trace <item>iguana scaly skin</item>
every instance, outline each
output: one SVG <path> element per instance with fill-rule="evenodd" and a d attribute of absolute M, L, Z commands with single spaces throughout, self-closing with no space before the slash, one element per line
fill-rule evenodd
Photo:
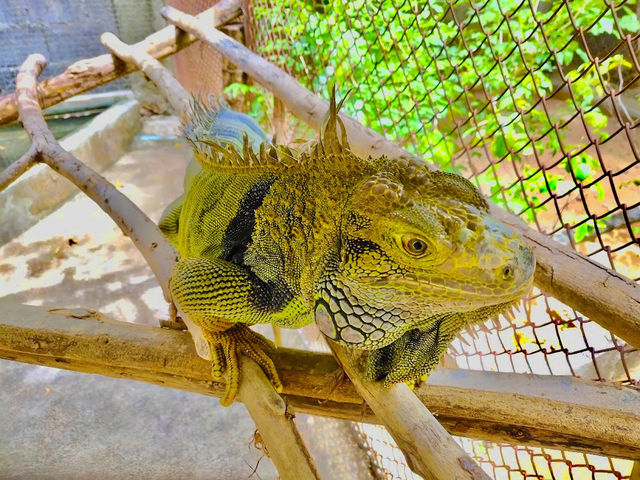
<path fill-rule="evenodd" d="M 182 256 L 173 271 L 170 287 L 174 303 L 200 327 L 212 350 L 214 378 L 219 378 L 227 368 L 230 376 L 222 404 L 230 404 L 239 384 L 238 353 L 246 354 L 258 362 L 278 388 L 281 384 L 267 352 L 272 345 L 246 326 L 266 322 L 293 329 L 315 321 L 323 334 L 341 344 L 370 351 L 368 375 L 387 384 L 417 379 L 435 367 L 452 338 L 468 325 L 485 320 L 509 307 L 530 288 L 535 264 L 532 251 L 515 232 L 490 217 L 486 201 L 472 184 L 460 176 L 431 170 L 413 159 L 359 158 L 351 152 L 333 97 L 322 138 L 296 150 L 273 144 L 249 117 L 224 108 L 196 106 L 184 132 L 194 147 L 197 164 L 190 167 L 185 182 L 185 194 L 167 208 L 159 225 Z"/>

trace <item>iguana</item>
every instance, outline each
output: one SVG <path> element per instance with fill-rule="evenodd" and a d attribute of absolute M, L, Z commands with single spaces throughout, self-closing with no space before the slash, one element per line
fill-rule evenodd
<path fill-rule="evenodd" d="M 183 131 L 193 146 L 197 162 L 187 170 L 184 194 L 166 209 L 159 225 L 182 257 L 173 270 L 170 287 L 174 303 L 200 327 L 212 350 L 212 374 L 216 380 L 228 369 L 227 389 L 220 403 L 230 405 L 237 391 L 239 378 L 238 353 L 246 354 L 259 364 L 277 388 L 282 388 L 275 368 L 267 353 L 273 345 L 247 326 L 266 322 L 285 328 L 298 328 L 315 321 L 323 335 L 341 344 L 368 351 L 368 377 L 390 384 L 417 379 L 435 367 L 452 338 L 468 325 L 485 320 L 512 306 L 531 286 L 535 262 L 532 251 L 514 231 L 489 216 L 487 202 L 471 182 L 455 174 L 429 170 L 424 164 L 409 158 L 361 158 L 352 153 L 333 93 L 321 138 L 296 149 L 272 143 L 251 118 L 226 108 L 195 104 Z"/>

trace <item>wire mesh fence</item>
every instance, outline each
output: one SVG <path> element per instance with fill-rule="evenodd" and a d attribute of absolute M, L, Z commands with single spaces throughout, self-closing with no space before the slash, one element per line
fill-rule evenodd
<path fill-rule="evenodd" d="M 640 278 L 640 25 L 640 7 L 636 1 L 571 0 L 555 1 L 524 0 L 446 1 L 385 0 L 381 2 L 336 0 L 252 0 L 249 6 L 249 46 L 296 77 L 309 88 L 325 97 L 332 82 L 343 95 L 350 91 L 344 111 L 440 167 L 470 177 L 489 199 L 518 215 L 535 228 L 637 282 Z M 580 313 L 537 290 L 519 306 L 515 318 L 502 317 L 461 335 L 448 352 L 460 368 L 494 371 L 578 376 L 640 386 L 640 354 Z M 629 478 L 632 462 L 590 455 L 459 439 L 494 478 Z M 410 471 L 389 466 L 397 462 L 393 443 L 376 429 L 361 427 L 388 478 L 410 478 Z M 304 127 L 289 117 L 283 127 L 276 109 L 261 118 L 279 128 L 280 139 L 291 140 L 304 135 Z M 252 110 L 264 112 L 273 100 L 258 88 L 233 85 L 226 92 L 252 91 Z"/>

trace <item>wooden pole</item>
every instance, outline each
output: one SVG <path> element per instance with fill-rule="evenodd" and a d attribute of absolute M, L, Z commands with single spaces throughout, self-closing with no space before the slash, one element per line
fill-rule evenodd
<path fill-rule="evenodd" d="M 634 347 L 640 350 L 640 285 L 534 230 L 513 215 L 492 204 L 491 211 L 496 217 L 510 225 L 526 239 L 534 250 L 537 262 L 535 282 L 539 288 L 592 319 Z M 210 45 L 282 100 L 288 110 L 317 130 L 321 125 L 329 105 L 281 69 L 257 55 L 210 25 L 170 7 L 163 7 L 162 14 L 168 21 Z M 340 114 L 348 132 L 349 142 L 354 152 L 361 155 L 401 157 L 411 155 L 376 132 L 364 126 L 345 114 Z"/>

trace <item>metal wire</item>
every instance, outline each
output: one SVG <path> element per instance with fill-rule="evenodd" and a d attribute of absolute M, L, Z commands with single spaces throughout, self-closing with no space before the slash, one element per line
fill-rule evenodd
<path fill-rule="evenodd" d="M 254 0 L 248 5 L 251 47 L 325 97 L 333 80 L 340 91 L 353 90 L 344 108 L 349 114 L 430 161 L 471 178 L 490 200 L 517 214 L 535 228 L 637 282 L 640 278 L 640 64 L 640 8 L 637 1 L 566 0 L 551 2 L 528 0 L 484 0 L 477 2 L 442 0 L 385 0 L 381 2 L 336 0 Z M 515 318 L 505 318 L 473 328 L 455 340 L 449 353 L 461 368 L 556 375 L 568 375 L 640 385 L 640 353 L 580 313 L 537 290 L 520 304 Z M 631 462 L 591 455 L 459 439 L 494 478 L 630 478 Z M 388 478 L 411 478 L 410 470 L 396 467 L 398 456 L 392 441 L 374 428 L 358 426 Z M 294 138 L 297 122 L 289 117 L 289 138 Z"/>
<path fill-rule="evenodd" d="M 186 90 L 196 95 L 221 94 L 223 85 L 222 72 L 222 65 L 223 61 L 221 55 L 209 46 L 201 42 L 198 42 L 173 55 L 176 77 Z M 195 15 L 213 6 L 217 0 L 169 0 L 165 3 L 189 14 Z"/>

